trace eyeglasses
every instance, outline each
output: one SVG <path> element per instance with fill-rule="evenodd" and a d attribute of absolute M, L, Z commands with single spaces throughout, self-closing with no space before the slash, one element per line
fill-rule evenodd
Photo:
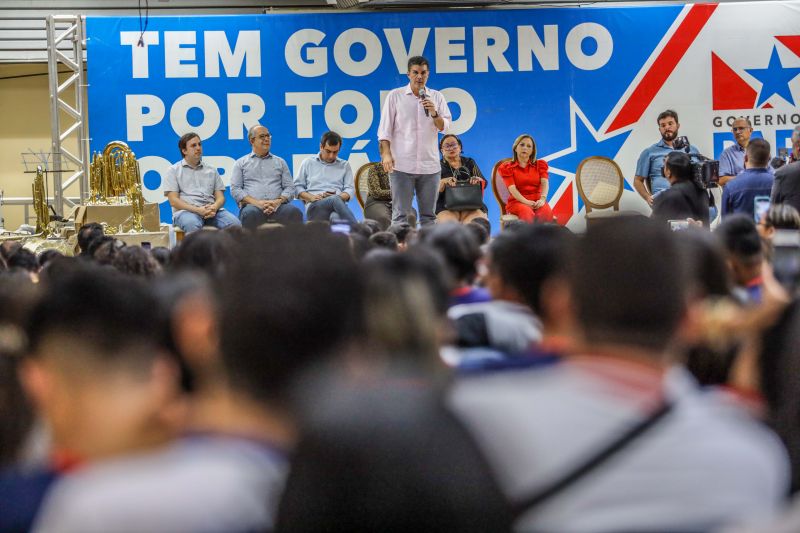
<path fill-rule="evenodd" d="M 262 134 L 257 136 L 258 139 L 269 139 L 273 136 L 270 134 Z"/>
<path fill-rule="evenodd" d="M 736 132 L 739 131 L 744 131 L 750 128 L 746 127 L 732 127 L 732 131 Z"/>
<path fill-rule="evenodd" d="M 447 144 L 443 144 L 442 148 L 445 149 L 453 149 L 458 147 L 459 145 L 456 143 L 445 143 Z"/>

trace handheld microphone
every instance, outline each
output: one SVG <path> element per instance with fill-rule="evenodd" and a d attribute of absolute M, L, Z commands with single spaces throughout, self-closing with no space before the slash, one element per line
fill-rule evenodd
<path fill-rule="evenodd" d="M 422 87 L 419 92 L 419 96 L 421 100 L 425 100 L 427 98 L 427 94 L 425 93 L 425 89 L 426 88 Z M 425 113 L 426 117 L 429 117 L 429 110 L 426 108 L 424 108 Z"/>

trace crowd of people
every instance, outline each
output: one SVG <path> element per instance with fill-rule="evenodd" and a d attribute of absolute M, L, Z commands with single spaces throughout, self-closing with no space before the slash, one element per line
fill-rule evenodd
<path fill-rule="evenodd" d="M 356 223 L 348 235 L 328 222 L 205 229 L 188 234 L 175 250 L 126 245 L 92 223 L 81 228 L 77 258 L 48 252 L 37 257 L 13 241 L 3 242 L 0 281 L 0 450 L 0 531 L 229 531 L 383 529 L 570 531 L 713 531 L 771 527 L 800 483 L 800 422 L 796 374 L 799 321 L 793 286 L 773 276 L 771 234 L 744 214 L 726 219 L 714 233 L 694 227 L 679 232 L 644 216 L 622 216 L 596 222 L 581 237 L 554 223 L 511 223 L 493 239 L 481 221 L 381 228 L 375 220 Z M 799 216 L 775 205 L 766 216 L 773 228 Z"/>
<path fill-rule="evenodd" d="M 768 142 L 751 138 L 746 119 L 734 122 L 735 145 L 723 159 L 723 205 L 710 207 L 708 190 L 697 182 L 691 146 L 675 151 L 679 122 L 673 110 L 658 117 L 661 140 L 641 154 L 634 187 L 653 208 L 652 217 L 628 214 L 597 219 L 580 236 L 555 223 L 547 201 L 547 163 L 537 159 L 534 137 L 521 134 L 497 172 L 509 191 L 507 211 L 517 216 L 493 236 L 482 198 L 488 181 L 457 136 L 444 133 L 452 119 L 443 95 L 427 87 L 428 61 L 414 56 L 409 61 L 409 85 L 388 93 L 379 130 L 382 161 L 371 166 L 364 221 L 358 222 L 346 203 L 355 194 L 352 171 L 338 155 L 343 139 L 333 131 L 322 135 L 319 154 L 304 161 L 294 178 L 283 159 L 271 153 L 271 133 L 260 124 L 248 130 L 252 151 L 235 162 L 230 189 L 241 210 L 238 217 L 224 210 L 223 186 L 216 169 L 203 164 L 201 137 L 191 132 L 178 141 L 183 158 L 170 169 L 164 189 L 185 236 L 173 250 L 127 245 L 94 222 L 79 228 L 76 258 L 49 251 L 35 255 L 15 240 L 0 242 L 0 532 L 218 532 L 355 530 L 452 531 L 794 531 L 800 529 L 800 504 L 791 500 L 800 487 L 800 310 L 797 297 L 800 280 L 800 215 L 787 199 L 755 215 L 755 190 L 773 179 Z M 775 173 L 787 191 L 800 161 Z M 722 212 L 720 225 L 709 231 L 714 209 Z M 305 202 L 305 215 L 290 202 L 296 195 Z"/>

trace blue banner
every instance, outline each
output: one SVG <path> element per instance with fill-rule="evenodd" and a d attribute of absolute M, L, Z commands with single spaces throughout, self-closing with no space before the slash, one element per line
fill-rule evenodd
<path fill-rule="evenodd" d="M 387 91 L 407 84 L 407 57 L 422 54 L 430 60 L 432 73 L 428 85 L 446 94 L 454 119 L 451 130 L 462 137 L 465 155 L 475 158 L 487 178 L 496 161 L 511 155 L 511 144 L 523 131 L 535 136 L 538 155 L 551 160 L 550 204 L 563 224 L 582 209 L 570 182 L 581 159 L 594 154 L 615 158 L 650 101 L 640 102 L 638 115 L 625 106 L 647 97 L 633 91 L 665 40 L 691 8 L 674 4 L 660 7 L 581 8 L 372 13 L 330 13 L 197 17 L 151 17 L 145 33 L 141 33 L 139 18 L 87 18 L 91 150 L 100 150 L 111 140 L 127 141 L 140 160 L 147 201 L 162 202 L 162 221 L 172 220 L 160 185 L 165 168 L 181 158 L 177 145 L 178 136 L 193 129 L 202 135 L 205 161 L 218 166 L 226 184 L 233 161 L 251 150 L 245 134 L 248 126 L 259 122 L 273 133 L 272 152 L 285 158 L 294 173 L 303 157 L 319 152 L 319 136 L 330 128 L 345 137 L 341 154 L 356 170 L 362 163 L 379 160 L 377 134 L 382 98 Z M 487 189 L 490 218 L 496 226 L 500 210 Z M 626 113 L 633 117 L 612 135 L 610 125 Z M 655 123 L 648 130 L 648 145 L 657 140 Z M 239 212 L 230 198 L 225 207 Z M 626 179 L 632 180 L 632 169 L 625 169 Z M 351 209 L 361 215 L 354 200 Z"/>

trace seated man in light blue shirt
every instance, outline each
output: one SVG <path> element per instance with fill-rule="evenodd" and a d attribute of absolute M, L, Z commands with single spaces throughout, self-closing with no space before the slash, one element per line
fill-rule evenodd
<path fill-rule="evenodd" d="M 357 220 L 347 204 L 354 194 L 354 179 L 352 170 L 348 162 L 338 157 L 342 142 L 341 135 L 328 130 L 321 138 L 319 154 L 303 161 L 295 178 L 294 183 L 299 198 L 306 203 L 308 221 L 317 220 L 355 224 Z"/>
<path fill-rule="evenodd" d="M 643 199 L 651 206 L 653 205 L 653 197 L 662 191 L 670 187 L 669 181 L 663 176 L 664 157 L 674 150 L 674 142 L 678 135 L 679 125 L 677 113 L 672 110 L 666 110 L 658 115 L 657 121 L 662 138 L 659 142 L 645 149 L 641 154 L 637 163 L 634 187 Z M 695 146 L 690 146 L 690 153 L 699 153 Z"/>
<path fill-rule="evenodd" d="M 290 223 L 302 223 L 302 214 L 300 210 L 289 203 L 294 197 L 295 192 L 288 166 L 284 159 L 270 152 L 272 136 L 266 127 L 256 124 L 248 130 L 248 139 L 252 147 L 252 152 L 238 159 L 234 164 L 231 175 L 231 194 L 240 206 L 240 218 L 243 226 L 249 229 L 254 229 L 267 222 Z"/>
<path fill-rule="evenodd" d="M 225 187 L 216 168 L 202 163 L 202 143 L 198 133 L 190 132 L 180 137 L 178 145 L 184 159 L 170 166 L 164 179 L 164 192 L 173 210 L 173 223 L 187 233 L 200 229 L 207 224 L 219 229 L 232 225 L 239 225 L 240 223 L 236 216 L 222 208 L 225 201 L 224 194 Z"/>

